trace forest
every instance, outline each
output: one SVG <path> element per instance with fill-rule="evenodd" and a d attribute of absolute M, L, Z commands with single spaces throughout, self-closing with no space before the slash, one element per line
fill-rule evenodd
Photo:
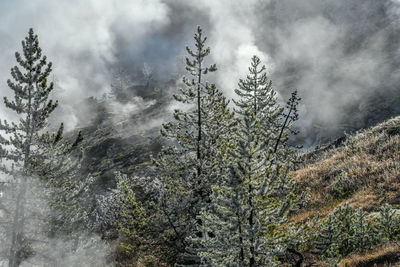
<path fill-rule="evenodd" d="M 329 143 L 305 150 L 297 137 L 301 129 L 296 123 L 300 117 L 301 91 L 293 90 L 286 99 L 276 91 L 268 75 L 266 63 L 257 55 L 248 58 L 246 75 L 237 79 L 233 98 L 228 97 L 209 77 L 221 69 L 211 61 L 212 48 L 200 25 L 195 31 L 191 46 L 186 46 L 183 77 L 165 84 L 157 84 L 150 72 L 144 72 L 144 84 L 131 86 L 122 72 L 116 74 L 110 93 L 100 98 L 88 98 L 81 104 L 89 106 L 97 113 L 92 125 L 66 131 L 64 123 L 55 125 L 51 118 L 61 107 L 52 94 L 58 89 L 52 76 L 53 65 L 45 55 L 37 34 L 31 28 L 15 54 L 15 64 L 6 83 L 13 97 L 4 96 L 4 105 L 14 120 L 0 119 L 0 266 L 310 266 L 369 266 L 400 263 L 400 215 L 400 117 L 395 117 L 369 128 L 360 130 Z M 173 98 L 175 105 L 159 130 L 141 128 L 156 110 L 163 110 L 164 98 Z M 141 114 L 130 111 L 130 104 L 137 100 L 131 92 L 142 90 L 143 99 L 147 99 Z M 163 87 L 177 87 L 177 91 L 167 90 Z"/>

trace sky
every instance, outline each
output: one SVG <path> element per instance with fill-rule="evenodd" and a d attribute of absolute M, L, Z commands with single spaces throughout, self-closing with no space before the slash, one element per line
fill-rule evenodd
<path fill-rule="evenodd" d="M 246 0 L 103 0 L 0 0 L 0 95 L 11 95 L 5 81 L 10 78 L 9 69 L 15 65 L 14 52 L 21 49 L 20 42 L 27 34 L 29 28 L 33 27 L 39 38 L 43 52 L 53 64 L 54 68 L 52 79 L 57 82 L 56 95 L 63 109 L 62 118 L 70 129 L 80 124 L 74 114 L 81 112 L 74 105 L 89 96 L 99 97 L 109 90 L 113 72 L 121 67 L 139 82 L 141 70 L 145 64 L 153 70 L 154 77 L 162 81 L 181 73 L 183 69 L 182 60 L 185 54 L 185 46 L 193 44 L 192 37 L 197 25 L 202 25 L 212 52 L 207 62 L 217 64 L 218 70 L 212 79 L 231 99 L 239 78 L 245 78 L 252 54 L 258 55 L 266 66 L 268 74 L 283 103 L 293 89 L 297 89 L 302 98 L 299 127 L 306 142 L 317 143 L 319 136 L 335 135 L 349 129 L 362 127 L 383 117 L 381 105 L 385 107 L 390 116 L 400 113 L 399 89 L 400 79 L 400 0 Z M 4 105 L 0 105 L 1 117 L 11 117 L 5 110 Z"/>

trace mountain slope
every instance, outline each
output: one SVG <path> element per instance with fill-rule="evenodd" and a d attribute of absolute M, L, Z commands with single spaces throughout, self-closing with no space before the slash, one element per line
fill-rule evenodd
<path fill-rule="evenodd" d="M 370 218 L 377 215 L 382 205 L 389 203 L 396 209 L 400 209 L 400 117 L 396 117 L 369 129 L 361 131 L 352 136 L 339 140 L 334 144 L 319 148 L 302 156 L 303 162 L 293 174 L 299 185 L 299 192 L 309 189 L 309 201 L 303 205 L 302 210 L 291 218 L 299 224 L 309 221 L 318 214 L 322 219 L 330 214 L 339 206 L 348 203 L 355 208 L 362 208 L 369 213 Z M 374 250 L 357 255 L 352 255 L 342 261 L 339 265 L 358 266 L 373 266 L 379 264 L 400 262 L 399 246 L 395 244 L 388 244 L 382 248 L 375 248 Z"/>

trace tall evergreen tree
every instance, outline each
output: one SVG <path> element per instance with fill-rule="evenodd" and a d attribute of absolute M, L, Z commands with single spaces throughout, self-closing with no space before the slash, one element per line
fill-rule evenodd
<path fill-rule="evenodd" d="M 175 100 L 184 104 L 194 105 L 196 107 L 188 113 L 181 110 L 174 110 L 174 117 L 178 123 L 169 123 L 164 125 L 163 135 L 169 137 L 179 139 L 180 144 L 196 153 L 195 162 L 198 183 L 201 184 L 201 175 L 203 167 L 202 165 L 204 157 L 203 153 L 204 147 L 203 128 L 203 118 L 207 111 L 204 108 L 204 100 L 209 92 L 210 87 L 207 82 L 204 82 L 204 77 L 207 73 L 216 71 L 217 69 L 215 64 L 205 67 L 204 59 L 210 54 L 210 48 L 205 46 L 207 37 L 203 37 L 203 33 L 201 27 L 199 26 L 194 36 L 196 50 L 193 51 L 188 45 L 186 48 L 189 57 L 186 57 L 186 69 L 188 73 L 193 78 L 183 77 L 183 82 L 185 87 L 180 89 L 180 94 L 174 95 Z M 186 128 L 184 132 L 181 130 L 184 126 Z"/>
<path fill-rule="evenodd" d="M 66 158 L 60 156 L 65 154 L 80 141 L 80 137 L 71 146 L 66 145 L 56 148 L 62 138 L 63 126 L 62 124 L 56 134 L 50 134 L 44 131 L 48 125 L 47 120 L 59 103 L 48 98 L 54 87 L 52 82 L 48 83 L 48 78 L 52 70 L 52 63 L 47 63 L 47 58 L 42 53 L 37 36 L 31 28 L 28 35 L 22 43 L 23 54 L 16 52 L 15 56 L 19 66 L 12 67 L 11 72 L 13 80 L 8 80 L 7 84 L 14 94 L 14 101 L 4 97 L 6 107 L 16 112 L 20 118 L 18 123 L 4 121 L 0 123 L 0 129 L 4 134 L 0 139 L 0 158 L 2 162 L 0 169 L 7 177 L 4 193 L 6 197 L 3 203 L 7 204 L 6 218 L 11 218 L 2 224 L 5 228 L 5 239 L 1 242 L 7 249 L 6 254 L 10 267 L 19 266 L 23 260 L 34 254 L 33 243 L 35 239 L 30 231 L 32 226 L 36 232 L 41 225 L 37 221 L 42 219 L 37 213 L 37 209 L 40 203 L 31 200 L 44 198 L 49 195 L 45 187 L 53 187 L 52 195 L 63 199 L 63 204 L 66 208 L 72 202 L 66 203 L 68 195 L 59 193 L 68 191 L 65 186 L 72 184 L 71 171 L 75 164 L 67 164 Z M 54 193 L 55 188 L 59 188 L 58 195 Z M 54 183 L 56 177 L 58 185 Z M 61 217 L 57 215 L 51 218 Z M 59 200 L 58 205 L 62 204 Z"/>
<path fill-rule="evenodd" d="M 211 190 L 211 186 L 218 178 L 212 170 L 217 168 L 218 148 L 224 145 L 231 121 L 232 115 L 228 107 L 228 102 L 221 92 L 215 86 L 204 81 L 204 75 L 217 69 L 214 64 L 205 68 L 205 59 L 210 53 L 210 48 L 205 47 L 206 38 L 199 27 L 194 37 L 196 50 L 186 48 L 190 58 L 186 58 L 186 69 L 193 78 L 183 77 L 185 87 L 180 89 L 180 93 L 173 97 L 180 103 L 189 105 L 190 109 L 186 111 L 178 109 L 173 112 L 175 121 L 164 124 L 161 132 L 163 136 L 170 140 L 171 145 L 164 147 L 159 156 L 155 159 L 164 188 L 161 193 L 160 200 L 161 211 L 168 228 L 172 229 L 175 246 L 179 244 L 181 250 L 187 246 L 186 238 L 194 233 L 199 222 L 196 218 L 202 206 L 207 205 L 208 197 Z"/>
<path fill-rule="evenodd" d="M 193 101 L 195 96 L 196 102 L 196 108 L 197 120 L 198 121 L 194 120 L 197 125 L 196 148 L 197 170 L 197 175 L 199 180 L 201 174 L 202 168 L 202 136 L 202 92 L 204 87 L 202 77 L 202 75 L 206 75 L 208 72 L 212 72 L 216 71 L 216 65 L 214 64 L 209 67 L 204 67 L 204 58 L 210 54 L 210 47 L 205 48 L 205 43 L 208 37 L 203 37 L 202 33 L 202 29 L 198 26 L 197 32 L 194 37 L 195 41 L 196 50 L 194 51 L 187 46 L 186 49 L 188 53 L 193 59 L 186 58 L 186 70 L 195 78 L 191 80 L 185 77 L 183 80 L 187 87 L 186 90 L 181 90 L 182 95 L 174 97 L 179 101 L 188 102 Z M 196 96 L 192 95 L 194 90 L 196 91 Z"/>
<path fill-rule="evenodd" d="M 11 69 L 11 75 L 15 81 L 7 80 L 9 88 L 14 91 L 15 100 L 11 101 L 6 97 L 4 99 L 6 106 L 19 114 L 24 114 L 18 125 L 14 123 L 10 124 L 6 121 L 0 124 L 0 129 L 12 136 L 8 139 L 2 139 L 2 145 L 10 145 L 13 149 L 6 150 L 3 148 L 1 157 L 13 163 L 12 168 L 7 168 L 4 164 L 2 167 L 3 172 L 12 175 L 17 187 L 17 197 L 13 219 L 13 226 L 11 230 L 11 240 L 9 256 L 9 266 L 17 266 L 21 263 L 25 236 L 24 230 L 26 221 L 25 212 L 26 193 L 28 185 L 28 180 L 31 175 L 31 164 L 36 155 L 35 146 L 35 140 L 39 131 L 43 129 L 47 118 L 56 107 L 58 103 L 48 99 L 49 94 L 53 89 L 53 82 L 48 85 L 47 79 L 51 71 L 52 64 L 47 62 L 46 56 L 42 57 L 41 49 L 37 37 L 31 28 L 28 35 L 22 43 L 23 51 L 23 57 L 17 51 L 15 55 L 20 67 L 16 66 Z M 25 72 L 21 73 L 20 66 Z"/>
<path fill-rule="evenodd" d="M 276 95 L 265 73 L 265 66 L 260 67 L 259 57 L 253 56 L 249 73 L 246 80 L 239 80 L 239 88 L 236 92 L 240 98 L 235 102 L 238 123 L 233 136 L 234 145 L 230 152 L 229 162 L 226 166 L 227 171 L 222 175 L 223 183 L 213 186 L 212 202 L 211 209 L 202 211 L 201 218 L 204 223 L 201 227 L 204 234 L 202 242 L 205 249 L 201 254 L 205 261 L 209 261 L 213 264 L 219 266 L 272 266 L 276 264 L 276 256 L 283 254 L 289 242 L 287 234 L 279 227 L 286 221 L 288 212 L 294 205 L 293 182 L 288 173 L 292 166 L 295 152 L 288 146 L 285 138 L 289 134 L 296 112 L 292 111 L 284 113 L 284 109 L 277 104 Z M 294 94 L 289 102 L 293 104 L 293 110 L 298 100 Z"/>

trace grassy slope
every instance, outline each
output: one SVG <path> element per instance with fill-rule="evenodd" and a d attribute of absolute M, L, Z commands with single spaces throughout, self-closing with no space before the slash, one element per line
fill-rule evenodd
<path fill-rule="evenodd" d="M 310 187 L 310 198 L 301 211 L 292 218 L 296 222 L 301 223 L 309 220 L 319 212 L 321 217 L 325 217 L 340 205 L 347 202 L 354 207 L 362 207 L 373 216 L 385 202 L 392 204 L 395 208 L 400 209 L 400 116 L 372 128 L 358 133 L 350 137 L 339 147 L 326 150 L 322 149 L 303 155 L 304 162 L 300 168 L 293 173 L 300 186 L 299 191 Z M 393 253 L 397 256 L 399 249 L 396 245 L 390 244 L 386 247 L 358 255 L 353 255 L 343 260 L 340 265 L 344 266 L 345 262 L 352 266 L 373 266 L 377 262 L 384 262 L 394 258 Z"/>

